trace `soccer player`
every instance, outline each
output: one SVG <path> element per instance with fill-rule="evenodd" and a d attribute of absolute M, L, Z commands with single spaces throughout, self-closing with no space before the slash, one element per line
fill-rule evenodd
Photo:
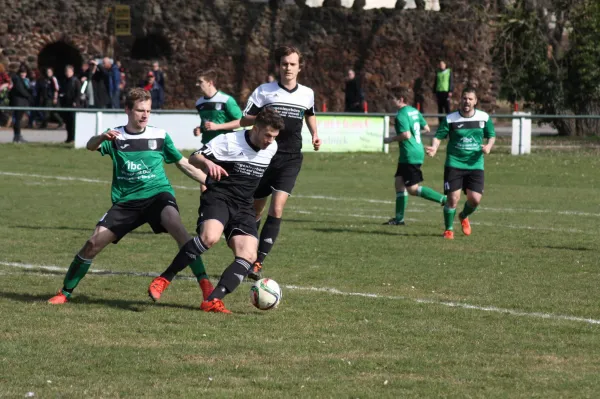
<path fill-rule="evenodd" d="M 399 159 L 395 177 L 396 199 L 396 216 L 383 224 L 388 225 L 405 225 L 404 217 L 408 201 L 408 194 L 420 197 L 444 205 L 446 201 L 446 197 L 431 188 L 419 185 L 423 180 L 423 175 L 421 169 L 425 154 L 421 138 L 421 128 L 429 133 L 430 129 L 422 115 L 418 110 L 408 105 L 408 90 L 404 88 L 394 88 L 392 91 L 394 103 L 398 108 L 395 120 L 395 126 L 396 136 L 384 138 L 385 143 L 398 142 L 400 147 Z"/>
<path fill-rule="evenodd" d="M 283 46 L 276 49 L 274 53 L 275 62 L 279 65 L 280 80 L 263 84 L 253 91 L 244 111 L 244 116 L 240 121 L 241 126 L 251 126 L 258 113 L 266 107 L 275 109 L 284 119 L 285 127 L 277 137 L 278 151 L 265 173 L 254 195 L 254 203 L 258 228 L 269 194 L 272 196 L 267 218 L 263 226 L 260 236 L 257 258 L 248 277 L 254 280 L 260 279 L 263 262 L 272 249 L 279 234 L 284 207 L 291 193 L 301 168 L 303 157 L 301 152 L 302 142 L 301 131 L 305 120 L 312 137 L 312 144 L 315 151 L 319 150 L 321 142 L 318 136 L 314 104 L 314 93 L 312 89 L 298 83 L 298 75 L 303 65 L 303 56 L 296 47 Z"/>
<path fill-rule="evenodd" d="M 197 76 L 198 77 L 197 86 L 199 86 L 203 96 L 196 101 L 196 108 L 201 120 L 201 125 L 194 129 L 194 136 L 202 135 L 201 141 L 204 145 L 220 134 L 230 131 L 239 126 L 238 121 L 242 116 L 242 112 L 233 97 L 218 90 L 216 86 L 217 84 L 217 74 L 214 70 L 210 69 L 205 71 L 200 71 Z"/>
<path fill-rule="evenodd" d="M 444 118 L 437 131 L 430 147 L 426 147 L 427 155 L 434 157 L 442 139 L 449 137 L 444 174 L 444 189 L 448 198 L 443 212 L 445 224 L 444 239 L 454 239 L 453 224 L 461 189 L 465 192 L 467 199 L 463 209 L 459 216 L 463 233 L 467 236 L 471 234 L 471 226 L 468 218 L 477 208 L 481 201 L 484 189 L 484 154 L 489 154 L 495 142 L 495 131 L 491 117 L 485 112 L 475 108 L 477 101 L 475 88 L 466 88 L 462 91 L 459 111 L 451 113 Z M 483 144 L 484 138 L 487 139 L 487 143 Z"/>
<path fill-rule="evenodd" d="M 197 231 L 198 235 L 184 245 L 166 270 L 149 285 L 148 293 L 156 302 L 178 272 L 182 270 L 218 242 L 223 233 L 236 258 L 224 271 L 217 286 L 207 300 L 202 302 L 201 309 L 207 312 L 231 313 L 224 306 L 222 299 L 237 288 L 247 274 L 256 258 L 258 243 L 258 235 L 253 206 L 253 195 L 263 174 L 277 151 L 275 139 L 284 126 L 284 120 L 275 110 L 268 108 L 263 110 L 256 116 L 253 129 L 228 133 L 217 137 L 192 154 L 189 163 L 204 170 L 208 176 L 206 184 L 207 190 L 201 195 Z"/>
<path fill-rule="evenodd" d="M 48 302 L 52 304 L 63 304 L 69 301 L 74 290 L 87 272 L 94 258 L 98 254 L 111 242 L 115 244 L 127 234 L 147 222 L 156 234 L 167 232 L 173 237 L 181 248 L 190 238 L 181 221 L 173 189 L 165 173 L 163 163 L 174 163 L 184 174 L 201 183 L 205 182 L 206 174 L 189 164 L 187 158 L 183 157 L 175 147 L 168 133 L 164 130 L 148 125 L 151 108 L 151 94 L 140 88 L 129 90 L 126 100 L 125 109 L 128 119 L 127 125 L 108 130 L 100 135 L 92 137 L 87 144 L 87 150 L 97 151 L 112 158 L 113 168 L 113 177 L 111 195 L 113 205 L 98 223 L 92 235 L 74 258 L 64 279 L 63 288 Z M 213 288 L 206 273 L 202 260 L 199 256 L 191 267 L 198 281 L 204 297 L 208 297 Z"/>

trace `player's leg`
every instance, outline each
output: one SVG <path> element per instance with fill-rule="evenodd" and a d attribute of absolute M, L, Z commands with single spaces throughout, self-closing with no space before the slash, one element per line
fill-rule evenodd
<path fill-rule="evenodd" d="M 269 186 L 268 190 L 270 192 L 263 197 L 261 198 L 255 198 L 254 201 L 254 207 L 256 218 L 256 226 L 257 230 L 259 230 L 263 213 L 267 203 L 268 197 L 269 196 L 271 192 L 271 188 Z"/>
<path fill-rule="evenodd" d="M 413 196 L 418 196 L 433 202 L 444 205 L 446 201 L 446 196 L 428 187 L 419 185 L 424 180 L 421 168 L 421 164 L 403 164 L 401 171 L 407 193 Z"/>
<path fill-rule="evenodd" d="M 450 239 L 454 239 L 453 224 L 456 212 L 456 208 L 460 198 L 460 192 L 463 186 L 463 171 L 459 169 L 449 167 L 445 167 L 444 174 L 444 190 L 447 197 L 447 201 L 443 209 L 445 229 L 444 238 Z"/>
<path fill-rule="evenodd" d="M 238 287 L 250 270 L 255 259 L 258 247 L 258 241 L 255 236 L 242 233 L 238 230 L 236 235 L 232 235 L 228 242 L 229 247 L 232 249 L 235 257 L 234 261 L 225 269 L 216 287 L 207 300 L 202 303 L 201 309 L 207 312 L 212 312 L 231 313 L 225 307 L 222 300 L 226 295 L 232 292 Z"/>
<path fill-rule="evenodd" d="M 175 240 L 180 248 L 191 239 L 191 237 L 183 225 L 179 211 L 173 206 L 165 206 L 160 213 L 160 220 L 161 224 L 166 230 Z M 198 256 L 194 262 L 190 266 L 191 269 L 199 284 L 201 290 L 203 294 L 203 298 L 206 299 L 213 289 L 213 287 L 209 279 L 201 256 Z"/>
<path fill-rule="evenodd" d="M 398 163 L 397 170 L 395 176 L 395 189 L 396 193 L 395 208 L 395 217 L 382 224 L 387 225 L 405 225 L 404 216 L 405 212 L 408 202 L 408 193 L 407 193 L 402 174 L 403 164 Z"/>
<path fill-rule="evenodd" d="M 94 232 L 74 258 L 70 265 L 63 281 L 63 286 L 56 296 L 52 297 L 48 302 L 52 304 L 62 304 L 68 302 L 74 290 L 87 273 L 91 265 L 93 258 L 105 248 L 110 243 L 117 240 L 117 236 L 111 231 L 105 227 L 101 226 L 97 226 Z"/>
<path fill-rule="evenodd" d="M 471 229 L 470 222 L 468 218 L 476 210 L 480 203 L 482 198 L 484 186 L 484 174 L 483 170 L 472 170 L 465 179 L 465 189 L 467 198 L 463 210 L 459 215 L 459 219 L 461 223 L 463 233 L 467 236 L 471 234 Z"/>

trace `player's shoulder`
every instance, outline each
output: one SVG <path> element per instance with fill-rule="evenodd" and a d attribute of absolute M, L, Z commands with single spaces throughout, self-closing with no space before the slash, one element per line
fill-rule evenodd
<path fill-rule="evenodd" d="M 452 123 L 461 120 L 463 117 L 458 110 L 451 113 L 446 116 L 446 120 L 448 123 Z"/>
<path fill-rule="evenodd" d="M 144 138 L 148 138 L 164 139 L 168 135 L 166 130 L 161 128 L 149 125 L 148 125 L 142 135 Z"/>
<path fill-rule="evenodd" d="M 487 122 L 490 118 L 489 114 L 483 110 L 477 109 L 475 111 L 474 119 L 478 121 L 485 121 Z"/>
<path fill-rule="evenodd" d="M 304 94 L 314 95 L 314 90 L 311 88 L 307 86 L 300 84 L 298 84 L 298 92 Z"/>

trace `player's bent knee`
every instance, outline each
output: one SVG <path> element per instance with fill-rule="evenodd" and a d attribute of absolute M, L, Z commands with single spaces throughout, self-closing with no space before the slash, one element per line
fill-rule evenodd
<path fill-rule="evenodd" d="M 410 195 L 414 196 L 418 195 L 418 191 L 419 185 L 415 185 L 407 187 L 406 186 L 406 190 Z"/>
<path fill-rule="evenodd" d="M 81 253 L 82 257 L 86 259 L 91 259 L 97 255 L 103 248 L 103 247 L 95 237 L 91 237 L 91 238 L 87 240 L 82 249 L 80 253 Z"/>
<path fill-rule="evenodd" d="M 213 246 L 218 242 L 220 238 L 220 234 L 216 234 L 212 232 L 203 232 L 200 236 L 200 238 L 207 248 L 207 249 L 212 247 Z"/>

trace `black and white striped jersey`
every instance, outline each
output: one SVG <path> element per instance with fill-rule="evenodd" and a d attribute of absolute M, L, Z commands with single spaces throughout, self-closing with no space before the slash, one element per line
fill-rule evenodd
<path fill-rule="evenodd" d="M 314 115 L 314 91 L 308 87 L 298 84 L 294 89 L 289 90 L 279 84 L 276 80 L 275 82 L 267 83 L 260 85 L 251 95 L 244 111 L 244 115 L 256 115 L 265 107 L 273 107 L 283 118 L 285 122 L 285 127 L 276 138 L 280 152 L 293 153 L 300 153 L 302 146 L 302 138 L 301 133 L 303 125 L 303 120 L 305 115 Z"/>
<path fill-rule="evenodd" d="M 253 202 L 253 195 L 261 179 L 277 150 L 278 145 L 275 141 L 264 150 L 259 149 L 250 142 L 250 131 L 245 130 L 219 135 L 193 154 L 201 154 L 226 170 L 229 176 L 223 176 L 219 182 L 207 178 L 207 189 L 224 195 L 236 202 L 242 202 L 250 204 Z"/>

